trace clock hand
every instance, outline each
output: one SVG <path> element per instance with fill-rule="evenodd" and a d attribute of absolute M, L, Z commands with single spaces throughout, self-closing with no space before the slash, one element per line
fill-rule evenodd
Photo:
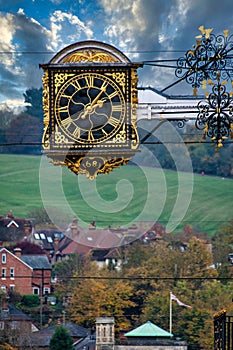
<path fill-rule="evenodd" d="M 100 92 L 97 95 L 92 102 L 85 106 L 84 107 L 84 112 L 82 113 L 77 112 L 73 115 L 72 116 L 73 121 L 75 119 L 73 118 L 79 117 L 82 119 L 84 119 L 89 115 L 94 112 L 96 107 L 102 107 L 104 102 L 108 99 L 106 98 L 99 100 L 99 99 L 102 93 L 106 91 L 106 87 L 102 87 Z"/>
<path fill-rule="evenodd" d="M 101 89 L 101 90 L 94 99 L 91 103 L 91 105 L 89 106 L 93 107 L 98 101 L 103 92 L 106 92 L 106 86 L 102 86 Z"/>
<path fill-rule="evenodd" d="M 104 102 L 108 101 L 107 100 L 107 98 L 105 98 L 101 100 L 96 101 L 98 102 L 91 107 L 94 108 L 101 107 L 99 108 L 103 107 Z"/>
<path fill-rule="evenodd" d="M 85 110 L 83 114 L 80 116 L 82 120 L 83 119 L 84 119 L 88 116 L 86 115 L 90 115 L 94 113 L 97 107 L 100 107 L 101 108 L 106 100 L 108 99 L 106 98 L 105 98 L 101 100 L 97 100 L 96 99 L 96 97 L 91 104 L 92 105 L 89 105 L 85 106 Z M 93 102 L 96 100 L 96 104 L 93 104 Z M 100 96 L 103 91 L 102 92 L 97 95 Z"/>

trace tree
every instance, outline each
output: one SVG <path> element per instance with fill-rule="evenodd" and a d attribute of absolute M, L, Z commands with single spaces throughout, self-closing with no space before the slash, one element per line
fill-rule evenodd
<path fill-rule="evenodd" d="M 20 248 L 22 250 L 22 254 L 25 255 L 30 255 L 45 254 L 45 252 L 38 244 L 32 243 L 28 241 L 22 241 L 11 247 L 9 247 L 9 250 L 13 251 L 16 248 Z"/>
<path fill-rule="evenodd" d="M 54 268 L 58 281 L 58 283 L 65 283 L 67 284 L 74 275 L 81 275 L 83 271 L 84 263 L 84 259 L 82 255 L 78 253 L 74 253 L 69 256 L 69 259 L 60 261 L 55 264 Z"/>
<path fill-rule="evenodd" d="M 71 336 L 65 327 L 61 326 L 57 326 L 53 335 L 50 341 L 49 348 L 51 350 L 65 350 L 63 349 L 70 350 L 74 350 L 73 344 L 73 340 Z"/>
<path fill-rule="evenodd" d="M 41 142 L 43 127 L 43 121 L 29 115 L 25 113 L 21 113 L 13 119 L 8 127 L 6 134 L 6 142 L 10 144 L 8 148 L 8 153 L 25 154 L 41 154 Z"/>
<path fill-rule="evenodd" d="M 25 102 L 29 104 L 27 105 L 26 109 L 26 112 L 34 117 L 41 118 L 39 119 L 43 120 L 43 116 L 42 97 L 42 88 L 38 89 L 34 88 L 33 88 L 26 90 L 27 91 L 23 94 L 24 96 Z"/>
<path fill-rule="evenodd" d="M 129 282 L 118 279 L 118 272 L 114 271 L 108 271 L 108 269 L 98 270 L 97 267 L 92 267 L 89 272 L 89 275 L 94 275 L 94 278 L 82 278 L 77 285 L 73 289 L 68 310 L 71 314 L 74 321 L 78 323 L 82 323 L 83 326 L 91 328 L 95 323 L 97 317 L 104 316 L 113 316 L 115 319 L 115 327 L 116 331 L 128 329 L 130 323 L 128 318 L 129 310 L 134 304 L 130 299 L 132 296 L 132 288 Z"/>
<path fill-rule="evenodd" d="M 54 207 L 50 207 L 49 210 L 49 215 L 45 208 L 38 208 L 31 211 L 28 215 L 31 218 L 33 218 L 33 222 L 36 227 L 37 230 L 41 228 L 45 229 L 45 227 L 59 230 L 53 223 L 51 219 L 51 216 L 55 222 L 56 222 L 58 227 L 65 229 L 68 222 L 71 222 L 72 218 L 71 215 L 70 215 L 66 213 L 61 209 Z"/>

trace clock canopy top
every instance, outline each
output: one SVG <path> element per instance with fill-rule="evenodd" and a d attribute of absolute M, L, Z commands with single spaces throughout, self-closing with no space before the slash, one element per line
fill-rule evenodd
<path fill-rule="evenodd" d="M 107 63 L 105 62 L 114 63 L 131 63 L 127 56 L 113 46 L 99 41 L 87 40 L 89 41 L 83 41 L 72 44 L 66 47 L 60 51 L 50 60 L 49 64 L 59 64 L 82 63 L 86 63 L 90 62 L 99 63 Z"/>

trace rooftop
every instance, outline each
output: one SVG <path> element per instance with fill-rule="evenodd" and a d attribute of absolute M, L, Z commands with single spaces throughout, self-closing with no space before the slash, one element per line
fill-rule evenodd
<path fill-rule="evenodd" d="M 126 337 L 171 337 L 174 335 L 170 333 L 157 326 L 151 322 L 149 321 L 146 322 L 146 323 L 131 331 L 125 334 Z"/>

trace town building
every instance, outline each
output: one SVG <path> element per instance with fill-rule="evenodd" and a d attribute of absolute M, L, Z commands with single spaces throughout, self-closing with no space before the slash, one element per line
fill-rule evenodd
<path fill-rule="evenodd" d="M 16 217 L 14 217 L 13 213 L 10 209 L 7 214 L 2 216 L 0 216 L 0 238 L 1 242 L 17 242 L 29 236 L 33 231 L 33 227 L 32 222 L 28 219 Z"/>
<path fill-rule="evenodd" d="M 31 343 L 33 347 L 34 350 L 47 349 L 49 349 L 49 344 L 52 337 L 55 331 L 57 326 L 62 325 L 68 331 L 70 335 L 73 339 L 74 344 L 78 344 L 82 342 L 85 338 L 89 339 L 88 330 L 87 328 L 78 325 L 72 322 L 64 322 L 62 323 L 57 325 L 53 325 L 46 328 L 44 328 L 39 331 L 33 333 L 31 337 Z"/>
<path fill-rule="evenodd" d="M 96 319 L 96 350 L 187 350 L 187 345 L 185 341 L 175 339 L 174 335 L 166 331 L 149 321 L 133 330 L 124 334 L 124 339 L 117 341 L 115 340 L 114 331 L 114 317 L 101 317 Z"/>
<path fill-rule="evenodd" d="M 22 348 L 30 343 L 31 335 L 32 335 L 33 325 L 30 317 L 17 308 L 12 304 L 8 303 L 7 297 L 6 299 L 2 299 L 0 314 L 0 339 L 4 339 L 8 342 L 10 342 L 12 346 L 16 346 Z"/>
<path fill-rule="evenodd" d="M 0 284 L 3 291 L 7 292 L 15 290 L 22 295 L 29 294 L 36 294 L 40 295 L 49 294 L 51 291 L 51 271 L 52 269 L 47 256 L 45 255 L 23 255 L 20 248 L 15 248 L 14 253 L 5 248 L 0 248 L 0 257 L 1 279 Z"/>

